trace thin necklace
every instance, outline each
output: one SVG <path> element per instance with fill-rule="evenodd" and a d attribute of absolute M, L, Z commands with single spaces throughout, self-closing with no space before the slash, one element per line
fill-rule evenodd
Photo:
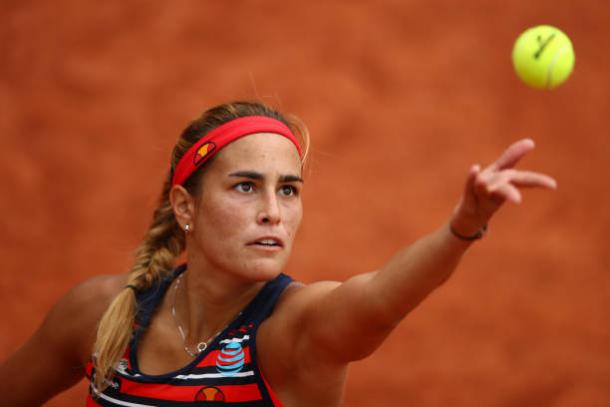
<path fill-rule="evenodd" d="M 184 274 L 183 272 L 176 280 L 175 288 L 174 289 L 172 306 L 171 310 L 172 316 L 179 332 L 182 338 L 185 352 L 192 357 L 195 357 L 207 349 L 208 343 L 214 340 L 228 325 L 228 324 L 212 336 L 205 341 L 199 342 L 196 346 L 196 350 L 194 351 L 190 350 L 186 342 L 186 337 L 185 332 L 181 325 L 177 316 L 175 307 L 176 303 L 176 294 L 182 278 Z"/>

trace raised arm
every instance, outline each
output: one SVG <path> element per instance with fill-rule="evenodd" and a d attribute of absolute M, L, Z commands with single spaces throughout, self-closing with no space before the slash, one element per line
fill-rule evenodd
<path fill-rule="evenodd" d="M 49 313 L 41 325 L 25 344 L 0 365 L 0 404 L 14 407 L 25 406 L 29 407 L 40 405 L 58 393 L 77 383 L 84 375 L 84 365 L 90 356 L 93 341 L 95 337 L 97 321 L 113 296 L 121 286 L 122 276 L 94 278 L 76 287 L 63 297 Z"/>
<path fill-rule="evenodd" d="M 458 237 L 471 237 L 484 230 L 493 215 L 506 200 L 517 204 L 521 202 L 521 189 L 530 187 L 552 189 L 556 187 L 556 180 L 546 175 L 530 171 L 515 170 L 515 166 L 523 156 L 534 148 L 533 140 L 525 139 L 512 144 L 494 163 L 481 170 L 478 165 L 473 166 L 468 174 L 462 198 L 450 220 L 434 232 L 420 239 L 394 256 L 389 262 L 378 271 L 355 276 L 344 283 L 319 283 L 302 289 L 295 297 L 296 309 L 302 310 L 301 333 L 301 348 L 310 355 L 315 354 L 322 361 L 345 363 L 365 357 L 375 350 L 399 322 L 431 292 L 449 277 L 472 242 Z"/>

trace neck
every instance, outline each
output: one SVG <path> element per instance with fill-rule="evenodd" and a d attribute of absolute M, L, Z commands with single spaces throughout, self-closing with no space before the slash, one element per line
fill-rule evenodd
<path fill-rule="evenodd" d="M 237 278 L 226 271 L 215 270 L 211 267 L 200 265 L 196 260 L 188 262 L 188 268 L 174 284 L 179 284 L 173 286 L 175 296 L 175 309 L 178 320 L 184 330 L 186 338 L 186 345 L 194 349 L 198 343 L 209 340 L 217 333 L 225 328 L 254 297 L 265 283 Z"/>

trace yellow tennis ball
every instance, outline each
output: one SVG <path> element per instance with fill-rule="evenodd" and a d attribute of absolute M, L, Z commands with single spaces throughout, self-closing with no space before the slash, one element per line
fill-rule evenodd
<path fill-rule="evenodd" d="M 540 25 L 526 30 L 518 37 L 514 45 L 512 53 L 513 64 L 518 77 L 530 87 L 552 89 L 563 83 L 571 74 L 574 66 L 575 58 L 572 44 L 568 36 L 556 27 L 545 25 Z"/>

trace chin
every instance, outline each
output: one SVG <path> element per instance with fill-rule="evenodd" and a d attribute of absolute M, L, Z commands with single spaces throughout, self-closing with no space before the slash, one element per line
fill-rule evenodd
<path fill-rule="evenodd" d="M 272 280 L 280 274 L 283 270 L 285 262 L 279 262 L 276 260 L 265 259 L 267 260 L 257 260 L 253 262 L 246 272 L 249 278 L 255 281 L 259 281 L 259 282 Z"/>

